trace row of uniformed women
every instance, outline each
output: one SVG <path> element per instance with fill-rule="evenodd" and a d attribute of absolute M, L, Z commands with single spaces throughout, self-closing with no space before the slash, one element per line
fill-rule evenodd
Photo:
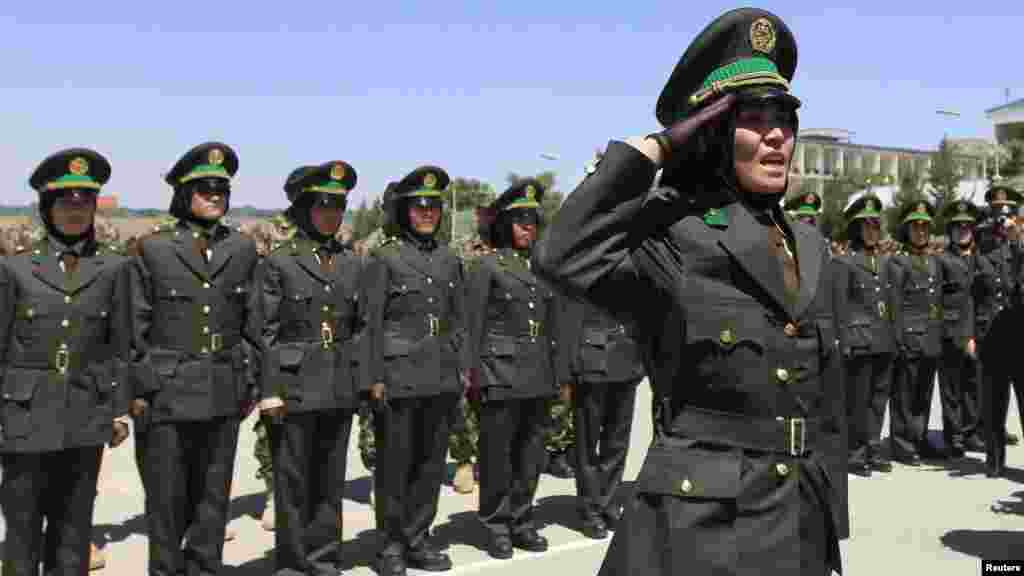
<path fill-rule="evenodd" d="M 140 240 L 131 259 L 98 244 L 93 228 L 97 192 L 110 177 L 109 161 L 91 149 L 66 149 L 45 159 L 32 176 L 47 237 L 0 264 L 0 335 L 3 401 L 0 415 L 6 574 L 34 574 L 40 562 L 52 574 L 85 574 L 99 460 L 104 442 L 116 446 L 127 437 L 129 414 L 135 424 L 137 461 L 146 494 L 150 574 L 219 572 L 239 422 L 256 404 L 269 425 L 274 465 L 277 570 L 316 574 L 336 573 L 338 567 L 315 565 L 308 557 L 314 547 L 339 538 L 347 446 L 353 413 L 363 393 L 377 410 L 376 513 L 386 540 L 376 566 L 381 574 L 403 574 L 407 564 L 432 571 L 450 568 L 451 560 L 428 542 L 444 471 L 450 417 L 466 386 L 482 389 L 480 518 L 492 533 L 491 554 L 509 558 L 514 546 L 539 552 L 547 546 L 532 524 L 532 503 L 543 461 L 544 402 L 585 367 L 558 360 L 560 311 L 582 305 L 564 304 L 529 271 L 528 254 L 535 236 L 543 187 L 531 179 L 509 189 L 485 212 L 480 229 L 498 249 L 474 264 L 466 282 L 461 261 L 435 239 L 447 174 L 437 167 L 421 167 L 388 188 L 390 238 L 363 263 L 334 239 L 357 174 L 346 162 L 297 168 L 285 184 L 296 234 L 259 260 L 252 240 L 222 225 L 239 159 L 229 146 L 211 141 L 189 150 L 166 176 L 175 191 L 170 211 L 177 221 Z M 621 479 L 626 445 L 606 446 L 600 428 L 610 425 L 601 413 L 591 415 L 592 473 L 580 480 L 584 514 L 595 521 L 617 516 L 610 494 Z M 628 339 L 620 325 L 583 328 L 577 321 L 575 330 L 599 331 L 603 345 Z M 635 368 L 614 398 L 631 400 L 640 373 Z M 617 402 L 588 403 L 590 410 L 615 411 Z"/>

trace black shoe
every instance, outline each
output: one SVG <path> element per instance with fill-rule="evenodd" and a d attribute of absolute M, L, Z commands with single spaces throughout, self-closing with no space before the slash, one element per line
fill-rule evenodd
<path fill-rule="evenodd" d="M 488 554 L 493 558 L 498 559 L 509 559 L 513 557 L 513 545 L 509 536 L 505 535 L 498 535 L 493 536 L 487 550 Z"/>
<path fill-rule="evenodd" d="M 588 538 L 596 540 L 602 540 L 608 537 L 608 531 L 603 519 L 599 517 L 591 517 L 583 519 L 581 532 Z"/>
<path fill-rule="evenodd" d="M 390 554 L 378 557 L 376 565 L 378 576 L 407 576 L 405 559 L 398 555 Z"/>
<path fill-rule="evenodd" d="M 944 460 L 948 459 L 950 455 L 947 450 L 938 448 L 926 441 L 918 447 L 918 452 L 922 458 L 934 460 Z"/>
<path fill-rule="evenodd" d="M 986 462 L 986 476 L 990 478 L 995 478 L 1003 476 L 1005 471 L 1003 465 L 998 463 L 994 463 Z"/>
<path fill-rule="evenodd" d="M 545 552 L 548 548 L 548 540 L 542 536 L 533 528 L 529 528 L 512 535 L 512 543 L 517 548 L 532 552 Z"/>
<path fill-rule="evenodd" d="M 602 515 L 605 524 L 607 529 L 614 531 L 622 519 L 623 511 L 622 506 L 614 505 L 605 510 Z"/>
<path fill-rule="evenodd" d="M 891 462 L 878 456 L 875 456 L 870 459 L 868 464 L 871 469 L 875 471 L 886 473 L 892 472 L 893 468 Z"/>
<path fill-rule="evenodd" d="M 565 452 L 550 453 L 549 461 L 546 470 L 547 474 L 556 477 L 566 479 L 574 477 L 574 471 L 570 465 L 566 456 Z"/>
<path fill-rule="evenodd" d="M 1019 437 L 1015 434 L 1007 432 L 1005 436 L 1006 440 L 1006 444 L 1012 446 L 1019 444 Z"/>
<path fill-rule="evenodd" d="M 418 569 L 431 572 L 440 572 L 447 571 L 452 569 L 452 563 L 450 557 L 444 553 L 436 550 L 425 544 L 410 550 L 406 553 L 406 560 L 409 566 Z"/>
<path fill-rule="evenodd" d="M 922 460 L 920 455 L 916 453 L 912 453 L 910 454 L 904 454 L 896 456 L 896 460 L 902 464 L 908 466 L 916 467 L 922 465 Z"/>
<path fill-rule="evenodd" d="M 963 458 L 966 454 L 966 450 L 965 445 L 961 442 L 955 442 L 950 445 L 948 453 L 951 458 Z"/>
<path fill-rule="evenodd" d="M 986 447 L 985 443 L 981 439 L 976 436 L 972 436 L 964 442 L 964 447 L 966 451 L 973 452 L 986 452 Z"/>
<path fill-rule="evenodd" d="M 848 462 L 848 473 L 867 478 L 871 477 L 872 471 L 869 465 L 863 462 Z"/>

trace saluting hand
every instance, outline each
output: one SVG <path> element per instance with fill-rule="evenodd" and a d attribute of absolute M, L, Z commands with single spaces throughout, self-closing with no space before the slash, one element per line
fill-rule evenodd
<path fill-rule="evenodd" d="M 664 164 L 671 156 L 673 151 L 679 149 L 685 145 L 702 126 L 718 117 L 731 108 L 736 99 L 735 94 L 729 93 L 693 114 L 677 122 L 663 131 L 649 135 L 639 143 L 631 143 L 658 165 Z"/>
<path fill-rule="evenodd" d="M 132 401 L 130 408 L 130 415 L 134 418 L 140 419 L 143 418 L 148 410 L 148 403 L 145 399 L 137 398 Z"/>
<path fill-rule="evenodd" d="M 386 405 L 386 393 L 385 384 L 382 382 L 376 382 L 370 388 L 370 398 L 373 404 L 375 412 L 380 410 Z"/>
<path fill-rule="evenodd" d="M 272 407 L 261 410 L 261 415 L 268 418 L 275 423 L 280 423 L 286 415 L 286 405 L 282 404 L 282 405 Z"/>

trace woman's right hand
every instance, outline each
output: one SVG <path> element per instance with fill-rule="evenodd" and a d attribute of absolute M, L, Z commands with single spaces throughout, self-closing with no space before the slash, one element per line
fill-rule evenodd
<path fill-rule="evenodd" d="M 663 131 L 643 137 L 627 139 L 628 143 L 650 158 L 655 165 L 660 166 L 666 162 L 673 151 L 683 147 L 703 125 L 718 117 L 732 107 L 737 97 L 730 92 L 694 114 L 689 116 L 677 122 Z"/>

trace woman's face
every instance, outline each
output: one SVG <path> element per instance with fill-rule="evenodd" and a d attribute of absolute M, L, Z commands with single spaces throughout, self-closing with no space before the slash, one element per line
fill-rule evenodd
<path fill-rule="evenodd" d="M 734 166 L 738 184 L 745 191 L 756 194 L 774 194 L 783 192 L 787 182 L 787 174 L 794 147 L 795 112 L 789 108 L 770 101 L 740 104 L 737 113 L 734 141 Z"/>

